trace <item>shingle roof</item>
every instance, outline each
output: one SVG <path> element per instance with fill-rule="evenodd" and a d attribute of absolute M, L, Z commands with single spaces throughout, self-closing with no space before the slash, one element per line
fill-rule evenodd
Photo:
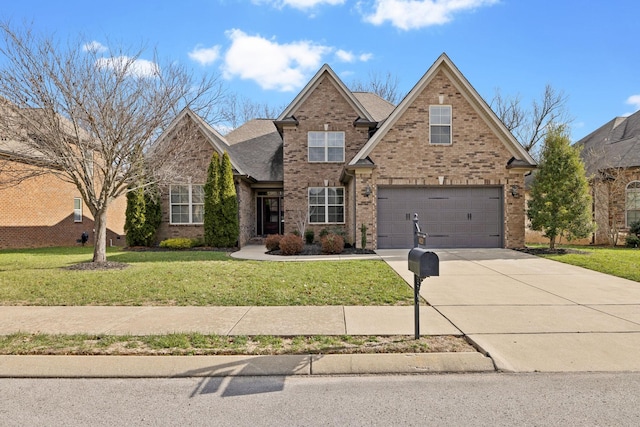
<path fill-rule="evenodd" d="M 387 101 L 376 94 L 368 92 L 353 92 L 353 94 L 367 111 L 369 112 L 375 121 L 380 122 L 386 119 L 391 113 L 395 109 L 395 105 Z"/>
<path fill-rule="evenodd" d="M 283 141 L 272 120 L 262 119 L 253 119 L 228 134 L 225 138 L 230 145 L 228 149 L 231 156 L 240 163 L 247 174 L 259 181 L 283 181 Z"/>
<path fill-rule="evenodd" d="M 640 111 L 626 117 L 619 117 L 615 118 L 580 140 L 575 144 L 582 148 L 581 155 L 587 167 L 588 173 L 594 173 L 599 169 L 615 167 L 627 168 L 640 166 Z"/>

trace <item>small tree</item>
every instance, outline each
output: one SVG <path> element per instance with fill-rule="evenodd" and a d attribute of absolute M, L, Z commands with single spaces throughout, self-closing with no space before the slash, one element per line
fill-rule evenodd
<path fill-rule="evenodd" d="M 204 186 L 204 234 L 205 244 L 213 247 L 216 240 L 216 223 L 220 213 L 220 170 L 220 159 L 218 153 L 214 151 L 209 164 L 207 174 L 207 180 Z"/>
<path fill-rule="evenodd" d="M 220 202 L 219 226 L 220 231 L 218 235 L 219 237 L 218 246 L 223 247 L 234 247 L 238 239 L 239 232 L 238 209 L 238 204 L 231 162 L 228 153 L 224 152 L 220 166 L 220 182 L 219 186 Z"/>
<path fill-rule="evenodd" d="M 531 192 L 531 198 L 527 212 L 533 230 L 542 231 L 545 237 L 549 237 L 549 245 L 551 249 L 555 248 L 556 239 L 566 233 L 568 239 L 587 237 L 589 233 L 593 231 L 591 216 L 591 198 L 583 164 L 579 156 L 578 150 L 572 147 L 563 126 L 549 128 L 541 153 L 540 165 Z"/>

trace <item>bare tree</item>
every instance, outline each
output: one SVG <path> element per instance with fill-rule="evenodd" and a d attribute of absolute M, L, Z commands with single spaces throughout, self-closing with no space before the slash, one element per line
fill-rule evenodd
<path fill-rule="evenodd" d="M 189 106 L 206 115 L 212 112 L 208 107 L 222 95 L 222 87 L 216 78 L 206 77 L 196 80 L 186 69 L 174 62 L 160 64 L 156 53 L 151 61 L 142 58 L 143 48 L 133 51 L 121 48 L 110 50 L 105 47 L 79 39 L 62 44 L 51 36 L 35 34 L 30 28 L 15 29 L 8 23 L 0 23 L 0 55 L 4 58 L 0 71 L 0 96 L 2 103 L 0 126 L 3 132 L 10 135 L 20 148 L 19 160 L 32 167 L 23 169 L 26 175 L 31 168 L 53 174 L 75 186 L 94 218 L 95 228 L 93 262 L 106 262 L 107 209 L 114 200 L 127 192 L 130 185 L 144 185 L 154 169 L 180 155 L 175 150 L 164 157 L 146 155 L 154 140 L 183 107 Z"/>
<path fill-rule="evenodd" d="M 374 93 L 396 106 L 401 100 L 405 96 L 398 91 L 398 86 L 399 82 L 397 77 L 388 72 L 383 75 L 381 75 L 375 72 L 369 72 L 369 80 L 366 82 L 355 80 L 350 84 L 350 90 L 354 92 L 369 92 Z"/>
<path fill-rule="evenodd" d="M 245 97 L 239 96 L 236 94 L 232 94 L 226 97 L 224 104 L 224 108 L 221 112 L 222 120 L 222 126 L 228 127 L 228 130 L 233 130 L 249 120 L 260 118 L 271 119 L 275 119 L 285 107 L 275 108 L 266 103 L 257 103 Z"/>
<path fill-rule="evenodd" d="M 544 140 L 551 125 L 568 125 L 571 121 L 567 108 L 568 98 L 563 91 L 558 91 L 547 83 L 540 100 L 533 100 L 530 109 L 522 106 L 522 99 L 520 95 L 509 97 L 504 97 L 498 88 L 490 105 L 493 110 L 524 148 L 531 153 L 535 152 L 539 142 Z"/>

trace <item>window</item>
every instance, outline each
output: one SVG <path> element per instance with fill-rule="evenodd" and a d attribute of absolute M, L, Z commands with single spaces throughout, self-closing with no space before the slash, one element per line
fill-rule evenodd
<path fill-rule="evenodd" d="M 309 223 L 344 223 L 344 188 L 340 187 L 312 187 L 308 189 L 309 205 Z"/>
<path fill-rule="evenodd" d="M 344 132 L 308 132 L 308 156 L 309 162 L 344 162 Z"/>
<path fill-rule="evenodd" d="M 74 222 L 82 222 L 83 217 L 82 208 L 82 200 L 80 197 L 76 197 L 75 199 L 74 197 Z"/>
<path fill-rule="evenodd" d="M 451 127 L 451 106 L 445 106 L 440 105 L 436 106 L 430 106 L 429 109 L 430 135 L 430 143 L 443 145 L 452 143 L 451 134 L 452 136 Z"/>
<path fill-rule="evenodd" d="M 189 185 L 172 185 L 170 188 L 170 224 L 203 224 L 204 210 L 204 190 L 203 185 L 187 184 Z"/>
<path fill-rule="evenodd" d="M 629 226 L 636 221 L 640 221 L 640 181 L 632 181 L 627 185 L 626 190 L 626 214 L 627 226 Z"/>

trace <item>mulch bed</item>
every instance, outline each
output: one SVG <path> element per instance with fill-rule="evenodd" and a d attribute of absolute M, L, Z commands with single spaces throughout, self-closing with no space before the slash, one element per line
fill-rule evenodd
<path fill-rule="evenodd" d="M 534 255 L 555 255 L 576 254 L 589 255 L 588 252 L 574 249 L 566 248 L 557 248 L 551 249 L 547 247 L 542 247 L 530 248 L 524 247 L 526 248 L 516 248 L 515 250 L 526 253 Z"/>
<path fill-rule="evenodd" d="M 326 254 L 322 252 L 321 245 L 317 244 L 305 244 L 302 252 L 293 256 L 308 255 L 332 255 L 330 254 Z M 375 254 L 374 250 L 356 248 L 352 246 L 345 246 L 344 250 L 338 255 L 361 254 Z M 281 254 L 280 249 L 272 251 L 268 251 L 265 253 L 272 255 L 277 255 L 288 256 Z"/>

